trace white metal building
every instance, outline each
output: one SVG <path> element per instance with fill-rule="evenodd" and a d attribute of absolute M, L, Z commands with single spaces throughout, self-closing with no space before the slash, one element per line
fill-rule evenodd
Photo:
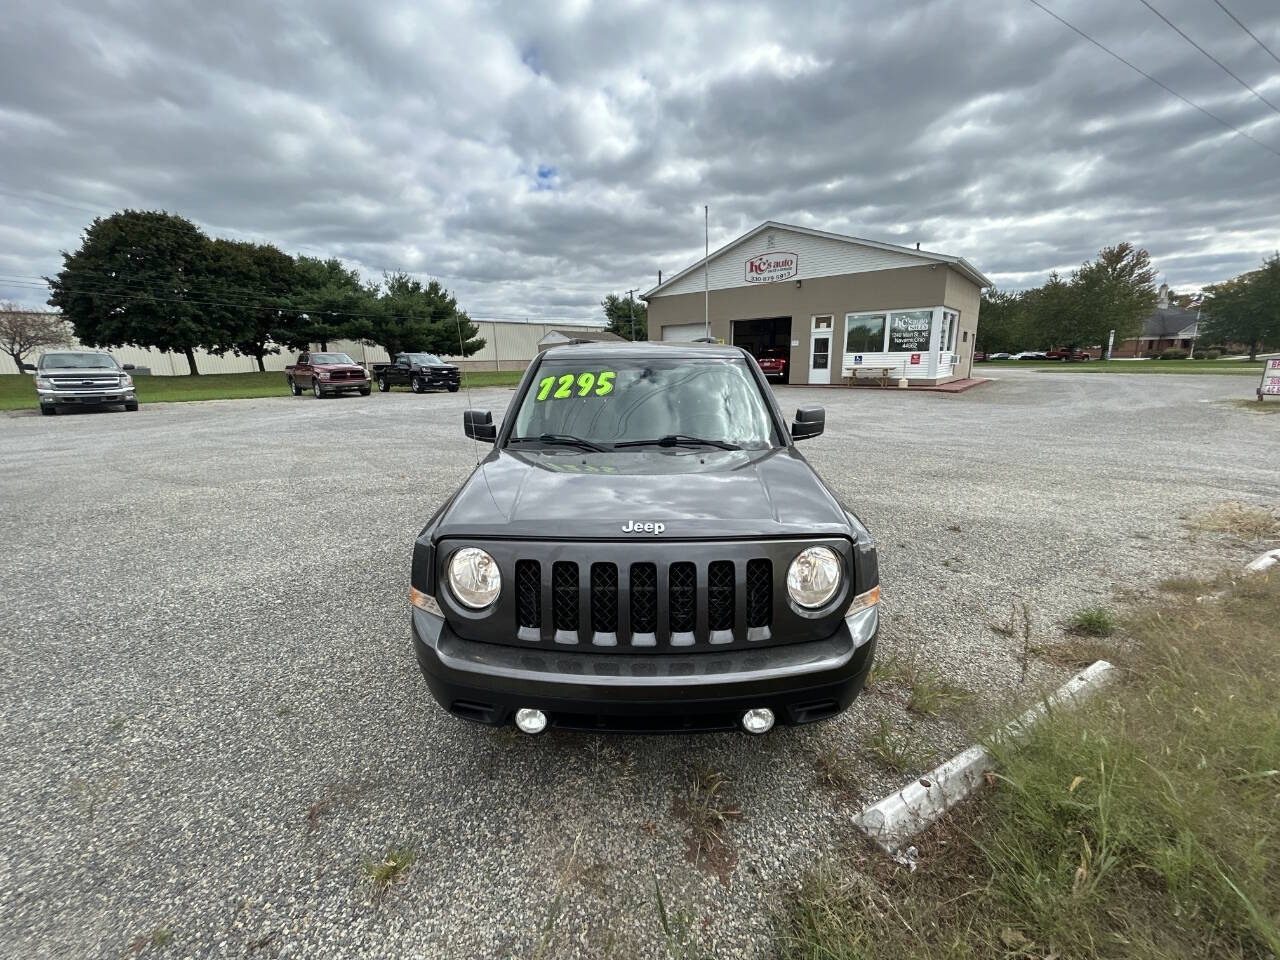
<path fill-rule="evenodd" d="M 486 341 L 485 346 L 470 358 L 442 357 L 466 369 L 493 370 L 523 370 L 538 353 L 538 343 L 552 331 L 580 330 L 589 335 L 605 331 L 605 323 L 576 324 L 560 321 L 548 323 L 510 320 L 475 320 L 479 336 Z M 186 375 L 190 371 L 184 354 L 125 346 L 108 350 L 119 362 L 149 368 L 153 375 Z M 203 374 L 254 372 L 258 369 L 253 357 L 240 357 L 230 353 L 220 357 L 196 349 L 197 369 Z M 387 362 L 389 358 L 383 348 L 354 341 L 340 340 L 327 343 L 328 350 L 347 353 L 359 363 Z M 279 354 L 267 356 L 264 362 L 268 371 L 281 371 L 296 359 L 295 353 L 283 349 Z M 15 372 L 9 357 L 0 357 L 3 361 L 0 372 Z M 319 349 L 320 344 L 313 344 L 313 349 Z"/>

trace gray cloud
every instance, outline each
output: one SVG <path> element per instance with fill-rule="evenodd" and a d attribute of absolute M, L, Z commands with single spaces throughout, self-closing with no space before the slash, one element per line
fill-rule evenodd
<path fill-rule="evenodd" d="M 587 317 L 603 296 L 681 269 L 701 253 L 701 204 L 711 203 L 713 246 L 768 218 L 962 254 L 1006 287 L 1026 286 L 1126 238 L 1148 247 L 1168 283 L 1186 289 L 1249 270 L 1280 243 L 1280 159 L 1226 130 L 1120 65 L 1024 0 L 785 4 L 766 2 L 369 3 L 103 3 L 18 0 L 0 37 L 0 299 L 42 300 L 23 279 L 54 272 L 92 214 L 129 206 L 179 211 L 218 235 L 274 242 L 288 251 L 340 256 L 372 276 L 396 267 L 439 277 L 475 316 Z M 1185 95 L 1280 151 L 1280 119 L 1134 1 L 1048 0 L 1052 8 Z M 1277 64 L 1215 6 L 1194 0 L 1157 0 L 1162 11 L 1272 100 L 1280 99 Z M 1280 51 L 1280 14 L 1272 0 L 1233 0 L 1228 5 L 1271 47 Z"/>

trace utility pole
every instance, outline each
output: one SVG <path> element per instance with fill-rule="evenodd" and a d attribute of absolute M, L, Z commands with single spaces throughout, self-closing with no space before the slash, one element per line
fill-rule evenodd
<path fill-rule="evenodd" d="M 637 288 L 632 288 L 627 291 L 628 295 L 630 318 L 628 331 L 629 335 L 628 339 L 634 342 L 634 294 Z"/>
<path fill-rule="evenodd" d="M 704 337 L 709 339 L 709 279 L 708 275 L 709 265 L 709 205 L 704 205 Z"/>

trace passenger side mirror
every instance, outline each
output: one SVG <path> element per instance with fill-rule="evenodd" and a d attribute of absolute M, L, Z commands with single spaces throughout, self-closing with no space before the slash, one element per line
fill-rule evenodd
<path fill-rule="evenodd" d="M 793 440 L 797 441 L 818 436 L 824 432 L 825 424 L 825 410 L 822 406 L 797 407 L 795 419 L 791 427 L 791 435 Z"/>
<path fill-rule="evenodd" d="M 126 363 L 121 367 L 125 371 L 132 371 L 135 369 L 135 365 L 131 363 Z"/>
<path fill-rule="evenodd" d="M 469 410 L 464 411 L 463 417 L 464 431 L 465 435 L 474 439 L 492 443 L 496 438 L 496 426 L 493 422 L 492 413 L 488 410 Z"/>

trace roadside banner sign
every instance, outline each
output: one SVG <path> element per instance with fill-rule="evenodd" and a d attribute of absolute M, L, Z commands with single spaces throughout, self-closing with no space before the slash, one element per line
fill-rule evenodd
<path fill-rule="evenodd" d="M 1111 329 L 1109 333 L 1104 359 L 1109 361 L 1112 357 L 1115 335 L 1115 330 Z"/>
<path fill-rule="evenodd" d="M 1280 358 L 1273 358 L 1266 361 L 1258 391 L 1259 401 L 1265 396 L 1280 396 Z"/>

